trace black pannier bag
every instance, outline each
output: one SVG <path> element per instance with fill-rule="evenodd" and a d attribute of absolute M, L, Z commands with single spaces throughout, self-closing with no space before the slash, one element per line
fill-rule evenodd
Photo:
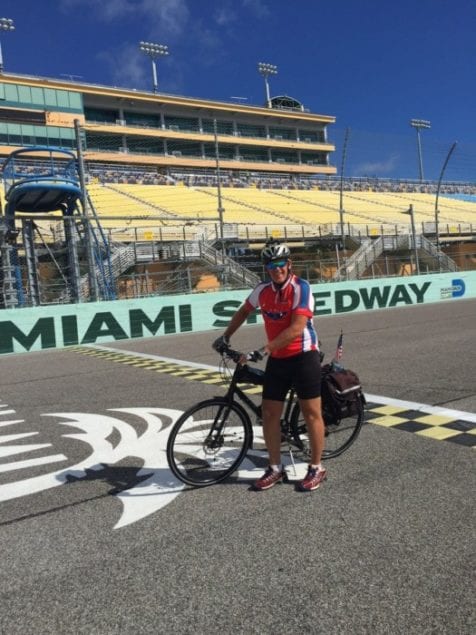
<path fill-rule="evenodd" d="M 351 370 L 333 366 L 329 364 L 323 367 L 323 380 L 322 384 L 323 394 L 323 401 L 327 408 L 324 408 L 324 417 L 327 423 L 338 424 L 342 419 L 356 415 L 359 410 L 359 402 L 364 404 L 364 398 L 359 378 L 355 372 Z"/>

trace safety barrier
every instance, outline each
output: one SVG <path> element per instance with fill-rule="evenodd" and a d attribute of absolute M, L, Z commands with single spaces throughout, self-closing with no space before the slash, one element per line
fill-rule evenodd
<path fill-rule="evenodd" d="M 4 354 L 114 341 L 187 332 L 205 331 L 225 327 L 238 307 L 248 294 L 248 290 L 172 296 L 159 296 L 139 299 L 69 305 L 46 306 L 18 309 L 6 309 L 0 312 L 0 354 Z M 463 299 L 476 297 L 476 271 L 434 274 L 396 278 L 386 278 L 311 285 L 315 301 L 315 316 L 348 313 Z M 262 319 L 256 312 L 248 318 L 248 324 L 255 324 Z"/>

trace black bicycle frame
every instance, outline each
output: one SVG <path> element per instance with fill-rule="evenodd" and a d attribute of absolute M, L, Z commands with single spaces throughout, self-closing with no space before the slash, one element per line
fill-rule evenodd
<path fill-rule="evenodd" d="M 238 371 L 238 365 L 233 374 L 230 385 L 224 397 L 230 404 L 234 402 L 235 395 L 252 411 L 257 418 L 262 419 L 262 411 L 261 404 L 256 405 L 238 385 L 237 375 Z M 293 407 L 295 394 L 295 390 L 291 388 L 287 396 L 285 409 L 282 418 L 286 422 L 290 421 L 291 408 Z"/>

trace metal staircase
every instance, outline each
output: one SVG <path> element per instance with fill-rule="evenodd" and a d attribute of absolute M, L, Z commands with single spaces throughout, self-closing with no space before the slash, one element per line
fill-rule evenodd
<path fill-rule="evenodd" d="M 211 244 L 202 241 L 198 243 L 199 249 L 199 257 L 203 260 L 215 266 L 222 266 L 226 271 L 232 280 L 240 284 L 243 284 L 248 287 L 253 287 L 261 282 L 261 278 L 242 265 L 226 255 L 221 251 L 214 248 Z"/>
<path fill-rule="evenodd" d="M 384 250 L 384 239 L 380 237 L 374 240 L 367 238 L 363 240 L 360 246 L 339 268 L 332 279 L 336 280 L 354 280 L 360 278 L 371 264 L 381 255 Z"/>
<path fill-rule="evenodd" d="M 419 236 L 420 240 L 420 247 L 421 249 L 420 254 L 423 260 L 427 260 L 429 257 L 434 261 L 436 259 L 438 263 L 438 269 L 441 271 L 447 271 L 454 272 L 458 270 L 456 263 L 448 256 L 440 250 L 438 250 L 436 246 L 424 236 Z"/>
<path fill-rule="evenodd" d="M 96 261 L 94 269 L 94 274 L 99 283 L 102 299 L 114 299 L 115 295 L 113 287 L 115 287 L 115 280 L 125 271 L 136 264 L 136 255 L 133 245 L 110 245 L 107 258 L 101 259 L 100 254 L 96 252 Z M 82 301 L 87 300 L 90 296 L 89 282 L 90 274 L 81 275 L 79 283 L 79 296 Z M 106 282 L 107 278 L 107 289 L 105 288 Z"/>
<path fill-rule="evenodd" d="M 363 276 L 365 272 L 381 255 L 385 251 L 414 250 L 413 236 L 409 234 L 394 236 L 381 236 L 373 240 L 368 238 L 363 241 L 355 253 L 343 263 L 334 276 L 333 280 L 353 280 L 358 279 Z M 456 263 L 423 235 L 415 235 L 416 245 L 420 259 L 426 262 L 433 267 L 437 264 L 438 271 L 448 271 L 453 272 L 458 270 Z"/>

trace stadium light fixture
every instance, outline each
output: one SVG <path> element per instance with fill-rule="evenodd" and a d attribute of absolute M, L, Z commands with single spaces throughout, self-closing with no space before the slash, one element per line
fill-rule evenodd
<path fill-rule="evenodd" d="M 152 65 L 153 79 L 153 92 L 156 93 L 158 92 L 158 85 L 156 63 L 157 58 L 164 56 L 168 56 L 169 54 L 168 46 L 160 44 L 149 42 L 141 41 L 139 44 L 140 51 L 141 51 L 146 55 L 151 58 Z"/>
<path fill-rule="evenodd" d="M 259 62 L 258 65 L 258 70 L 260 74 L 264 77 L 265 85 L 266 97 L 266 101 L 268 108 L 271 108 L 271 100 L 270 96 L 269 83 L 268 79 L 270 75 L 277 75 L 278 69 L 277 71 L 277 66 L 272 64 Z"/>
<path fill-rule="evenodd" d="M 15 30 L 15 28 L 13 20 L 8 18 L 0 18 L 0 30 L 5 31 L 11 31 Z M 0 44 L 0 74 L 2 74 L 4 69 L 3 57 L 1 45 L 1 41 Z"/>
<path fill-rule="evenodd" d="M 419 119 L 410 119 L 410 125 L 416 130 L 417 136 L 417 147 L 419 164 L 419 168 L 420 182 L 423 182 L 424 179 L 423 168 L 422 152 L 421 145 L 421 129 L 430 129 L 431 125 L 430 121 Z"/>

